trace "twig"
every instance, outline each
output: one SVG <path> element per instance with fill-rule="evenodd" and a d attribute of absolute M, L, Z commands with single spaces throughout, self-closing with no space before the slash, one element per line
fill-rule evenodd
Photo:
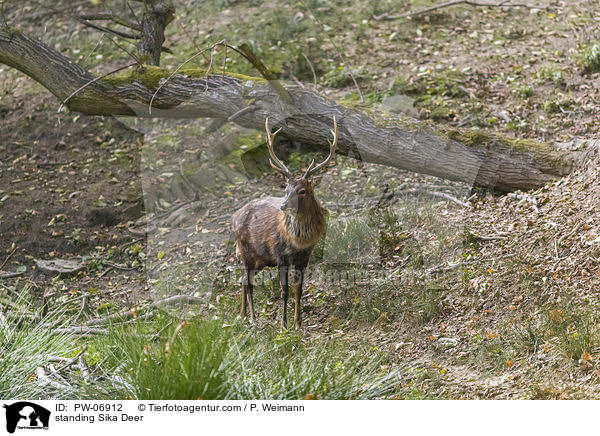
<path fill-rule="evenodd" d="M 76 322 L 77 322 L 83 313 L 87 305 L 87 295 L 84 295 L 82 298 L 82 302 L 80 310 L 74 320 Z"/>
<path fill-rule="evenodd" d="M 157 220 L 170 216 L 176 211 L 181 208 L 190 204 L 199 201 L 196 199 L 191 199 L 193 200 L 189 200 L 174 205 L 170 208 L 163 212 L 159 214 L 156 214 L 150 218 L 153 220 Z"/>
<path fill-rule="evenodd" d="M 112 13 L 104 13 L 88 14 L 80 14 L 75 17 L 85 20 L 95 21 L 96 20 L 107 20 L 112 21 L 123 26 L 139 31 L 141 30 L 141 25 L 131 22 L 124 18 L 119 16 Z"/>
<path fill-rule="evenodd" d="M 72 10 L 78 7 L 89 3 L 89 0 L 81 1 L 60 8 L 49 8 L 49 10 L 43 11 L 39 11 L 24 15 L 19 17 L 20 20 L 33 20 L 37 19 L 42 18 L 48 15 L 58 14 L 68 10 Z M 48 9 L 48 7 L 43 5 L 39 2 L 35 2 L 39 5 L 44 8 Z"/>
<path fill-rule="evenodd" d="M 449 200 L 459 205 L 467 208 L 471 208 L 472 207 L 470 204 L 466 203 L 451 195 L 443 192 L 431 191 L 421 191 L 423 192 L 433 196 L 441 197 Z"/>
<path fill-rule="evenodd" d="M 178 21 L 179 25 L 183 32 L 192 44 L 195 47 L 196 51 L 200 51 L 203 49 L 200 49 L 192 35 L 189 33 L 186 27 L 181 21 L 179 17 L 179 14 L 175 14 L 175 19 Z"/>
<path fill-rule="evenodd" d="M 139 64 L 138 61 L 119 68 L 102 75 L 91 80 L 79 88 L 70 95 L 62 102 L 57 111 L 58 114 L 63 107 L 67 104 L 69 100 L 81 91 L 90 85 L 110 75 L 121 71 L 131 67 Z"/>
<path fill-rule="evenodd" d="M 561 257 L 558 251 L 561 245 L 565 240 L 573 235 L 578 232 L 584 222 L 580 221 L 572 230 L 572 231 L 567 234 L 562 236 L 559 240 L 554 243 L 556 261 L 553 266 L 551 271 L 554 272 L 557 268 L 560 263 L 569 256 Z"/>
<path fill-rule="evenodd" d="M 547 9 L 551 6 L 541 6 L 535 5 L 535 6 L 519 3 L 508 3 L 508 0 L 492 3 L 467 0 L 452 0 L 432 5 L 432 6 L 396 15 L 392 15 L 385 13 L 377 16 L 373 16 L 373 19 L 378 20 L 386 20 L 390 21 L 402 18 L 412 17 L 455 5 L 464 4 L 477 7 L 521 7 L 531 9 Z"/>
<path fill-rule="evenodd" d="M 17 247 L 15 247 L 8 255 L 5 259 L 1 265 L 0 263 L 0 271 L 5 266 L 8 261 L 16 251 L 17 249 Z"/>
<path fill-rule="evenodd" d="M 137 23 L 140 27 L 141 29 L 141 23 L 134 10 L 130 3 L 126 0 L 126 4 L 130 11 L 131 11 L 132 15 L 136 21 Z"/>
<path fill-rule="evenodd" d="M 129 55 L 132 59 L 136 61 L 137 64 L 141 67 L 143 67 L 143 64 L 139 57 L 138 57 L 122 46 L 114 40 L 112 38 L 108 37 L 109 40 L 120 49 Z"/>
<path fill-rule="evenodd" d="M 68 385 L 68 382 L 59 374 L 58 370 L 54 364 L 48 364 L 48 369 L 50 370 L 50 374 L 55 377 L 58 381 L 66 385 Z"/>
<path fill-rule="evenodd" d="M 129 271 L 138 269 L 138 267 L 129 267 L 116 264 L 109 262 L 103 262 L 105 265 L 115 269 L 125 271 Z"/>
<path fill-rule="evenodd" d="M 307 54 L 302 53 L 303 58 L 304 57 L 308 64 L 313 76 L 313 84 L 316 88 L 317 84 L 317 77 L 313 66 L 310 60 L 306 55 Z"/>
<path fill-rule="evenodd" d="M 82 19 L 76 16 L 70 16 L 85 26 L 98 30 L 102 32 L 128 39 L 141 39 L 141 35 L 136 35 L 123 32 L 112 29 L 92 23 L 84 19 Z"/>
<path fill-rule="evenodd" d="M 113 268 L 109 266 L 110 267 L 108 267 L 97 277 L 101 278 L 103 277 L 113 270 Z"/>
<path fill-rule="evenodd" d="M 570 237 L 579 231 L 579 230 L 583 224 L 583 223 L 581 220 L 572 230 L 572 231 L 565 235 L 564 235 L 558 240 L 557 245 L 560 246 L 564 240 Z"/>
<path fill-rule="evenodd" d="M 226 119 L 226 123 L 231 122 L 243 115 L 250 112 L 254 111 L 258 109 L 257 106 L 251 105 L 246 107 L 245 107 L 240 110 L 236 112 Z"/>
<path fill-rule="evenodd" d="M 100 36 L 100 38 L 98 38 L 98 41 L 92 50 L 88 54 L 81 62 L 81 65 L 85 65 L 85 64 L 90 57 L 96 50 L 100 45 L 102 43 L 102 39 L 107 35 L 105 33 L 101 33 Z"/>
<path fill-rule="evenodd" d="M 497 234 L 493 235 L 474 235 L 475 238 L 484 241 L 490 241 L 499 240 L 507 238 L 507 236 L 506 235 L 502 235 Z"/>
<path fill-rule="evenodd" d="M 460 205 L 467 208 L 472 208 L 471 204 L 466 203 L 451 195 L 443 192 L 433 191 L 416 187 L 418 188 L 412 188 L 403 192 L 411 191 L 415 192 L 419 192 L 433 196 L 447 199 Z"/>
<path fill-rule="evenodd" d="M 299 86 L 304 89 L 306 89 L 306 87 L 294 74 L 290 72 L 291 73 L 289 73 L 294 82 Z"/>

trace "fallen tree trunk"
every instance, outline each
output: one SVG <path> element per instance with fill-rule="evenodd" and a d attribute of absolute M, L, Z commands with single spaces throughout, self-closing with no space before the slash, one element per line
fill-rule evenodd
<path fill-rule="evenodd" d="M 333 115 L 337 117 L 339 129 L 338 152 L 366 161 L 503 191 L 524 190 L 538 187 L 557 177 L 565 176 L 584 159 L 586 151 L 555 147 L 529 140 L 516 140 L 475 130 L 438 129 L 424 123 L 403 120 L 396 117 L 379 115 L 378 123 L 363 112 L 350 109 L 332 102 L 309 90 L 298 87 L 285 87 L 292 99 L 288 102 L 282 101 L 270 85 L 264 80 L 239 75 L 207 74 L 198 70 L 185 70 L 173 75 L 167 69 L 145 66 L 123 75 L 97 78 L 66 57 L 20 31 L 0 29 L 0 62 L 23 72 L 44 86 L 71 110 L 91 115 L 185 118 L 209 117 L 232 121 L 241 126 L 263 130 L 265 117 L 269 117 L 273 129 L 282 127 L 281 135 L 328 149 L 327 139 L 330 135 Z"/>

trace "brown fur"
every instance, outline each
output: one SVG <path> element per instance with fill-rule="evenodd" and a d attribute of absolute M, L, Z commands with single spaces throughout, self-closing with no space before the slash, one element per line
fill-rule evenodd
<path fill-rule="evenodd" d="M 290 267 L 294 267 L 297 277 L 295 322 L 297 327 L 301 325 L 300 308 L 300 300 L 303 274 L 315 244 L 324 233 L 326 228 L 326 211 L 320 204 L 309 181 L 303 178 L 289 180 L 284 197 L 269 197 L 251 201 L 232 215 L 232 227 L 236 237 L 237 248 L 236 252 L 244 267 L 242 306 L 242 316 L 246 311 L 246 302 L 250 307 L 250 317 L 254 321 L 254 311 L 252 297 L 253 277 L 256 272 L 265 267 L 275 266 L 279 267 L 284 305 L 282 324 L 286 326 L 287 286 L 287 272 Z"/>

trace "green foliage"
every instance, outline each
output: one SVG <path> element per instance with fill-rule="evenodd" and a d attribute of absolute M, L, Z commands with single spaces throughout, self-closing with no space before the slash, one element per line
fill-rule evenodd
<path fill-rule="evenodd" d="M 338 66 L 332 65 L 329 70 L 324 75 L 325 82 L 328 87 L 335 88 L 342 88 L 347 86 L 351 86 L 353 83 L 352 75 L 357 81 L 360 76 L 362 69 L 360 68 L 353 70 L 346 66 Z"/>
<path fill-rule="evenodd" d="M 557 99 L 543 101 L 543 108 L 546 113 L 550 114 L 559 113 L 568 110 L 573 106 L 574 102 L 570 97 L 564 95 L 560 95 Z"/>
<path fill-rule="evenodd" d="M 445 70 L 439 73 L 427 75 L 424 76 L 424 86 L 427 94 L 432 95 L 451 97 L 460 97 L 466 95 L 464 89 L 461 85 L 465 78 L 464 74 L 458 71 L 452 70 Z"/>
<path fill-rule="evenodd" d="M 552 83 L 558 85 L 564 84 L 565 78 L 565 74 L 563 70 L 561 70 L 559 65 L 553 64 L 547 64 L 542 66 L 534 76 L 536 82 L 541 83 Z"/>
<path fill-rule="evenodd" d="M 600 71 L 600 41 L 595 41 L 591 43 L 582 47 L 579 52 L 576 56 L 576 61 L 579 67 L 586 73 L 592 73 Z"/>
<path fill-rule="evenodd" d="M 531 85 L 521 84 L 523 85 L 519 85 L 514 89 L 521 98 L 526 99 L 530 98 L 533 94 L 533 88 Z"/>

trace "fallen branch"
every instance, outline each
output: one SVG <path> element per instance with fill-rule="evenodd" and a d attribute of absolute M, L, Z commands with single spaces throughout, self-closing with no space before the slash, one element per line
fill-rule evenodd
<path fill-rule="evenodd" d="M 71 386 L 64 385 L 55 380 L 49 376 L 46 372 L 45 368 L 39 366 L 36 371 L 36 377 L 40 385 L 45 387 L 48 386 L 61 390 L 69 390 Z"/>
<path fill-rule="evenodd" d="M 79 358 L 78 367 L 85 382 L 89 382 L 91 378 L 90 374 L 90 370 L 88 365 L 84 358 L 81 355 Z"/>
<path fill-rule="evenodd" d="M 160 308 L 166 306 L 173 306 L 179 304 L 198 304 L 202 303 L 202 298 L 184 295 L 175 295 L 162 300 L 156 301 L 144 308 L 134 308 L 104 317 L 90 320 L 84 323 L 84 326 L 89 326 L 102 325 L 111 322 L 120 321 L 124 321 L 132 318 L 143 311 L 153 308 Z"/>
<path fill-rule="evenodd" d="M 0 270 L 0 279 L 4 279 L 17 277 L 22 275 L 26 272 L 24 271 L 18 272 L 14 272 L 4 271 Z"/>
<path fill-rule="evenodd" d="M 89 328 L 85 326 L 75 326 L 71 327 L 59 328 L 52 330 L 52 334 L 75 334 L 80 335 L 85 337 L 97 335 L 108 335 L 109 333 L 107 329 L 93 328 Z"/>
<path fill-rule="evenodd" d="M 227 119 L 237 114 L 234 121 L 239 126 L 262 130 L 267 116 L 275 128 L 283 128 L 280 135 L 327 150 L 331 119 L 335 116 L 340 129 L 337 153 L 360 160 L 506 192 L 537 188 L 559 177 L 565 176 L 580 165 L 600 142 L 591 140 L 582 149 L 572 150 L 533 141 L 520 141 L 490 132 L 477 131 L 475 141 L 470 132 L 415 122 L 391 115 L 378 115 L 373 119 L 366 113 L 342 106 L 321 96 L 312 90 L 289 86 L 284 89 L 292 96 L 291 103 L 284 102 L 268 83 L 220 74 L 200 76 L 176 74 L 166 69 L 148 66 L 148 71 L 141 70 L 131 77 L 121 77 L 121 81 L 99 80 L 62 54 L 20 32 L 0 28 L 0 62 L 23 71 L 51 91 L 72 110 L 91 115 L 110 115 L 191 118 L 205 117 Z M 151 77 L 156 86 L 149 85 L 144 79 L 145 75 Z M 252 104 L 257 110 L 238 113 Z M 152 115 L 147 112 L 152 103 Z"/>
<path fill-rule="evenodd" d="M 441 264 L 430 268 L 425 271 L 430 274 L 445 272 L 475 264 L 490 261 L 495 261 L 501 259 L 512 257 L 515 255 L 512 253 L 492 258 L 486 258 L 478 259 L 470 261 L 459 262 L 453 265 Z"/>
<path fill-rule="evenodd" d="M 63 363 L 56 369 L 61 370 L 75 364 L 87 349 L 87 345 L 85 345 L 74 357 L 70 358 L 59 356 L 50 356 L 46 359 L 50 362 Z"/>
<path fill-rule="evenodd" d="M 433 191 L 425 189 L 419 188 L 414 188 L 403 192 L 418 192 L 426 194 L 432 196 L 436 197 L 440 197 L 451 201 L 463 207 L 467 208 L 471 208 L 472 206 L 445 192 Z"/>
<path fill-rule="evenodd" d="M 547 9 L 551 6 L 544 6 L 534 5 L 536 6 L 520 3 L 509 3 L 508 0 L 494 3 L 466 0 L 452 0 L 432 5 L 432 6 L 396 15 L 392 15 L 385 13 L 377 16 L 373 16 L 373 19 L 378 20 L 385 20 L 389 21 L 404 18 L 412 17 L 432 12 L 444 8 L 461 4 L 478 7 L 519 7 L 531 9 Z"/>
<path fill-rule="evenodd" d="M 63 106 L 67 105 L 69 101 L 79 93 L 89 86 L 100 80 L 101 80 L 111 75 L 131 67 L 139 64 L 139 62 L 135 62 L 127 65 L 116 69 L 102 75 L 91 80 L 87 82 L 77 89 L 72 93 L 62 102 L 57 111 L 60 112 Z"/>

